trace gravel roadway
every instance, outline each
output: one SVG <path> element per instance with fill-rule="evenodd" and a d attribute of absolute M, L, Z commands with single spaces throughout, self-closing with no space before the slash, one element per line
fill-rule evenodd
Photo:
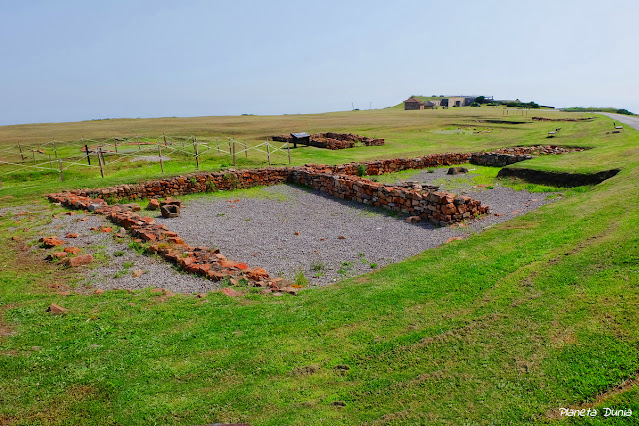
<path fill-rule="evenodd" d="M 610 113 L 600 112 L 597 114 L 601 114 L 609 117 L 621 123 L 626 124 L 635 129 L 639 130 L 639 117 L 635 116 L 630 116 L 622 114 Z"/>

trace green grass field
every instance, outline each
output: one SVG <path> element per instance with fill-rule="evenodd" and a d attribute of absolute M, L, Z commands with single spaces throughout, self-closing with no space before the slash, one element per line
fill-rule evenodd
<path fill-rule="evenodd" d="M 503 110 L 482 107 L 427 111 L 371 110 L 301 116 L 261 117 L 207 117 L 188 119 L 124 120 L 0 127 L 0 144 L 43 142 L 55 133 L 56 140 L 121 135 L 128 131 L 154 137 L 163 133 L 211 137 L 228 135 L 256 142 L 268 135 L 301 131 L 344 131 L 386 138 L 387 146 L 335 151 L 301 147 L 292 154 L 294 163 L 338 163 L 377 158 L 408 157 L 434 152 L 464 152 L 508 146 L 547 143 L 586 146 L 594 149 L 555 157 L 545 156 L 513 166 L 544 170 L 591 172 L 619 168 L 620 174 L 594 187 L 565 192 L 559 201 L 468 238 L 448 244 L 356 278 L 280 298 L 252 294 L 235 300 L 215 292 L 202 299 L 179 294 L 163 302 L 150 291 L 56 294 L 51 283 L 74 284 L 77 272 L 60 268 L 22 250 L 10 237 L 21 234 L 26 241 L 35 241 L 39 235 L 25 229 L 46 221 L 59 207 L 48 205 L 39 194 L 64 188 L 108 185 L 160 177 L 159 165 L 119 169 L 105 179 L 80 173 L 60 184 L 56 176 L 34 176 L 30 182 L 4 179 L 0 199 L 4 206 L 22 206 L 0 219 L 0 237 L 5 243 L 0 258 L 0 424 L 73 424 L 90 425 L 247 423 L 272 425 L 541 424 L 639 424 L 639 235 L 639 132 L 630 129 L 611 135 L 612 120 L 602 116 L 591 122 L 493 124 L 475 121 L 503 117 Z M 560 407 L 597 408 L 600 415 L 592 419 L 560 417 Z M 632 418 L 603 418 L 603 407 L 633 410 Z M 52 301 L 70 310 L 63 316 L 48 315 L 45 311 Z M 206 166 L 213 171 L 228 166 L 228 158 L 218 158 Z M 554 117 L 584 115 L 534 111 L 528 114 Z M 547 130 L 562 125 L 558 137 L 546 140 Z M 255 158 L 248 166 L 264 166 L 265 158 Z M 167 174 L 185 172 L 178 162 Z M 445 132 L 459 128 L 488 132 Z M 23 209 L 33 213 L 16 216 Z"/>

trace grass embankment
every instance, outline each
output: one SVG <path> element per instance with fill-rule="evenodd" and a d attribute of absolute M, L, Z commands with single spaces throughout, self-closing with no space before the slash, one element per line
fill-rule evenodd
<path fill-rule="evenodd" d="M 0 253 L 0 296 L 4 330 L 14 333 L 0 340 L 0 420 L 20 424 L 194 424 L 247 421 L 253 424 L 433 424 L 538 423 L 557 421 L 556 408 L 588 406 L 632 409 L 635 422 L 639 407 L 639 389 L 635 384 L 618 393 L 604 394 L 639 373 L 639 237 L 635 231 L 639 218 L 639 156 L 632 151 L 639 141 L 639 131 L 620 134 L 611 149 L 610 141 L 591 138 L 599 131 L 597 122 L 575 124 L 575 134 L 567 144 L 594 145 L 598 148 L 571 156 L 578 167 L 622 167 L 620 174 L 586 192 L 577 192 L 555 203 L 461 241 L 454 242 L 363 276 L 292 297 L 249 296 L 234 300 L 217 293 L 208 295 L 206 302 L 188 295 L 178 295 L 162 302 L 150 292 L 109 291 L 101 295 L 57 295 L 46 285 L 67 280 L 63 272 L 10 246 Z M 70 309 L 66 316 L 52 316 L 43 312 L 52 301 Z M 0 237 L 5 241 L 17 231 L 9 231 L 14 222 L 5 218 L 0 225 Z M 548 167 L 570 166 L 546 156 L 537 162 Z M 517 130 L 526 143 L 535 140 L 534 131 Z M 463 136 L 459 142 L 467 151 L 478 147 Z M 590 154 L 602 150 L 601 164 L 591 164 Z M 401 141 L 412 150 L 410 130 Z M 29 214 L 16 226 L 29 228 Z M 579 165 L 581 155 L 588 166 Z"/>

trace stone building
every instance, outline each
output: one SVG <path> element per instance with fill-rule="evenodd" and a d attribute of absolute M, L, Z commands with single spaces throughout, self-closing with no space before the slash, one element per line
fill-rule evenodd
<path fill-rule="evenodd" d="M 405 110 L 420 110 L 424 109 L 424 103 L 421 101 L 413 97 L 410 98 L 404 101 Z"/>

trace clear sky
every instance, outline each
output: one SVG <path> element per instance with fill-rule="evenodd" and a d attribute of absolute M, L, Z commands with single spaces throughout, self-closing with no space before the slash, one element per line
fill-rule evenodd
<path fill-rule="evenodd" d="M 359 109 L 379 108 L 397 104 L 411 95 L 481 94 L 558 106 L 617 106 L 639 113 L 639 0 L 440 0 L 268 1 L 62 0 L 56 1 L 0 0 L 0 124 L 71 121 L 105 118 L 306 113 Z"/>

